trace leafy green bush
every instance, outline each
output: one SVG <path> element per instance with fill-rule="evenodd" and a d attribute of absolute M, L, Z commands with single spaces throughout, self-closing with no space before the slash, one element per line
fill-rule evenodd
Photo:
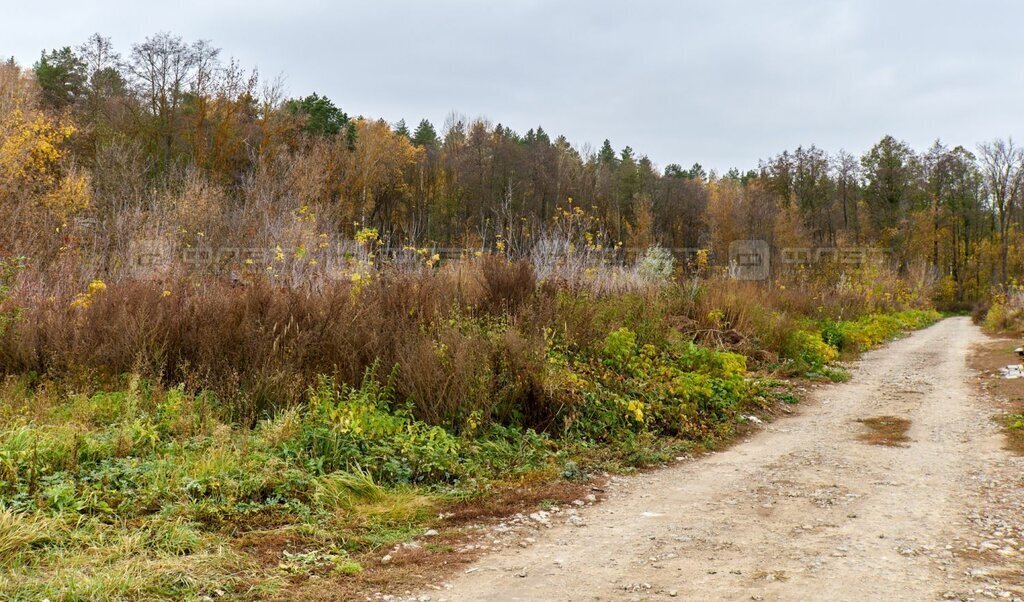
<path fill-rule="evenodd" d="M 807 329 L 794 330 L 787 335 L 782 350 L 783 356 L 791 360 L 793 372 L 813 372 L 825 375 L 834 380 L 842 380 L 842 375 L 825 368 L 828 364 L 838 358 L 839 352 L 862 352 L 878 346 L 905 331 L 918 329 L 929 325 L 940 319 L 941 315 L 933 310 L 906 310 L 887 314 L 869 314 L 861 316 L 854 320 L 842 321 L 827 320 L 820 322 L 820 333 Z"/>
<path fill-rule="evenodd" d="M 824 341 L 820 333 L 804 330 L 795 330 L 790 333 L 785 340 L 782 351 L 784 356 L 791 361 L 793 370 L 797 372 L 820 371 L 829 363 L 838 358 L 838 353 L 836 349 Z"/>
<path fill-rule="evenodd" d="M 904 331 L 922 328 L 936 321 L 941 317 L 937 312 L 920 310 L 907 310 L 890 314 L 869 314 L 852 321 L 826 322 L 822 329 L 822 338 L 840 351 L 863 352 L 889 340 Z"/>
<path fill-rule="evenodd" d="M 409 407 L 395 407 L 392 388 L 378 383 L 371 369 L 360 388 L 339 387 L 329 377 L 322 377 L 310 400 L 309 410 L 302 429 L 291 449 L 295 453 L 308 455 L 309 460 L 316 462 L 318 471 L 352 470 L 361 467 L 387 484 L 410 483 L 451 479 L 457 471 L 459 460 L 459 440 L 444 429 L 415 420 Z"/>
<path fill-rule="evenodd" d="M 585 358 L 561 356 L 554 358 L 561 377 L 557 381 L 575 397 L 569 404 L 573 411 L 568 421 L 568 436 L 597 441 L 620 441 L 632 434 L 645 433 L 701 441 L 732 429 L 737 413 L 745 406 L 757 401 L 758 381 L 746 378 L 746 357 L 734 353 L 712 350 L 687 341 L 679 341 L 660 348 L 650 343 L 638 348 L 635 335 L 628 328 L 619 328 L 606 336 L 599 361 L 590 361 Z"/>
<path fill-rule="evenodd" d="M 636 352 L 636 334 L 626 327 L 622 327 L 608 334 L 604 341 L 603 354 L 606 361 L 612 366 L 622 369 L 627 367 Z"/>
<path fill-rule="evenodd" d="M 710 375 L 719 375 L 724 377 L 743 376 L 747 372 L 746 357 L 740 354 L 722 351 L 717 351 L 696 345 L 691 342 L 683 345 L 677 356 L 680 367 L 684 370 L 698 372 Z"/>
<path fill-rule="evenodd" d="M 993 303 L 989 308 L 985 315 L 983 322 L 983 327 L 990 332 L 998 332 L 1004 329 L 1008 321 L 1007 318 L 1008 313 L 1005 306 L 1000 303 Z"/>

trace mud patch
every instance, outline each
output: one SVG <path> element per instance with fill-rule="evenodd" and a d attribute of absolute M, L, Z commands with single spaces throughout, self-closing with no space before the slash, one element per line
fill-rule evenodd
<path fill-rule="evenodd" d="M 1024 379 L 1009 379 L 1001 378 L 999 370 L 1005 366 L 1020 363 L 1020 357 L 1013 351 L 1019 344 L 1018 340 L 1004 339 L 996 339 L 974 346 L 969 357 L 969 366 L 978 373 L 975 381 L 978 388 L 986 394 L 999 412 L 994 418 L 1003 428 L 1006 449 L 1020 455 L 1024 455 Z"/>
<path fill-rule="evenodd" d="M 303 600 L 309 602 L 392 598 L 398 600 L 418 598 L 412 593 L 421 590 L 443 595 L 442 580 L 462 571 L 485 554 L 513 547 L 526 536 L 543 527 L 526 517 L 515 531 L 505 524 L 513 519 L 541 508 L 561 507 L 574 510 L 580 505 L 572 503 L 584 500 L 587 507 L 604 499 L 608 479 L 601 477 L 588 482 L 548 481 L 538 480 L 500 486 L 478 497 L 438 505 L 438 519 L 423 526 L 433 528 L 436 534 L 429 537 L 418 535 L 376 545 L 364 545 L 362 551 L 352 554 L 350 558 L 363 568 L 354 574 L 340 574 L 321 569 L 311 576 L 290 576 L 279 595 L 267 596 L 271 599 Z M 238 547 L 267 565 L 279 564 L 284 549 L 305 551 L 315 542 L 304 542 L 288 532 L 268 537 L 251 536 L 239 540 Z"/>
<path fill-rule="evenodd" d="M 871 417 L 856 420 L 867 427 L 868 431 L 861 434 L 858 438 L 867 444 L 894 447 L 907 447 L 911 439 L 906 435 L 911 423 L 908 419 L 892 416 Z"/>

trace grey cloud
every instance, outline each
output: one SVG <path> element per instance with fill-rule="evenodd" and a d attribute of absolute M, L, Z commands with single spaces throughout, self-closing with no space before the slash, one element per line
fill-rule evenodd
<path fill-rule="evenodd" d="M 1022 49 L 1018 41 L 1024 7 L 1012 2 L 833 1 L 709 2 L 510 1 L 497 3 L 464 0 L 347 2 L 292 1 L 143 3 L 54 0 L 43 6 L 23 3 L 8 9 L 0 28 L 0 52 L 31 64 L 41 49 L 78 43 L 95 30 L 111 36 L 122 51 L 152 32 L 167 29 L 190 39 L 205 38 L 269 77 L 284 72 L 290 93 L 324 92 L 351 113 L 414 123 L 424 116 L 440 125 L 451 110 L 491 119 L 522 131 L 540 124 L 552 134 L 564 133 L 575 143 L 596 146 L 607 136 L 618 149 L 628 144 L 660 164 L 701 162 L 718 169 L 754 167 L 758 159 L 801 144 L 861 151 L 889 132 L 922 149 L 935 139 L 972 146 L 985 138 L 1021 134 Z"/>

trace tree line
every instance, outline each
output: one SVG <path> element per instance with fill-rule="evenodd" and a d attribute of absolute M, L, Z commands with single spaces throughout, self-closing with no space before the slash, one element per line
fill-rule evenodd
<path fill-rule="evenodd" d="M 1020 228 L 1024 207 L 1024 153 L 1009 137 L 967 148 L 936 143 L 920 152 L 888 135 L 860 156 L 807 146 L 769 157 L 748 171 L 733 169 L 723 174 L 671 163 L 662 169 L 629 145 L 617 151 L 607 139 L 595 152 L 537 127 L 522 134 L 498 123 L 452 115 L 440 126 L 423 119 L 414 126 L 347 114 L 326 95 L 288 96 L 279 82 L 265 81 L 206 41 L 189 42 L 169 33 L 157 33 L 120 54 L 109 38 L 96 34 L 78 46 L 44 51 L 30 70 L 10 60 L 0 70 L 0 150 L 0 166 L 8 180 L 0 186 L 0 202 L 19 227 L 7 227 L 0 240 L 0 252 L 16 253 L 24 246 L 28 222 L 67 233 L 72 216 L 104 232 L 129 213 L 180 215 L 186 205 L 208 223 L 248 213 L 287 213 L 301 207 L 316 211 L 330 235 L 351 237 L 355 227 L 373 227 L 388 244 L 466 246 L 523 254 L 571 200 L 594 220 L 601 240 L 637 250 L 652 246 L 706 248 L 723 258 L 732 239 L 759 238 L 781 246 L 889 247 L 901 270 L 926 270 L 950 301 L 968 301 L 996 286 L 1010 285 L 1023 266 Z"/>

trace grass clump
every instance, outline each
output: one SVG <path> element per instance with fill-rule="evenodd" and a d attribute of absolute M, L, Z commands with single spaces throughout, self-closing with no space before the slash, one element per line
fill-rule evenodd
<path fill-rule="evenodd" d="M 326 475 L 317 481 L 314 499 L 320 507 L 331 509 L 350 509 L 361 503 L 376 503 L 384 499 L 386 495 L 384 490 L 374 482 L 372 475 L 360 470 L 350 473 L 334 473 Z"/>
<path fill-rule="evenodd" d="M 0 508 L 0 567 L 15 560 L 18 556 L 34 545 L 47 540 L 49 536 L 49 531 L 46 521 L 9 508 Z"/>

